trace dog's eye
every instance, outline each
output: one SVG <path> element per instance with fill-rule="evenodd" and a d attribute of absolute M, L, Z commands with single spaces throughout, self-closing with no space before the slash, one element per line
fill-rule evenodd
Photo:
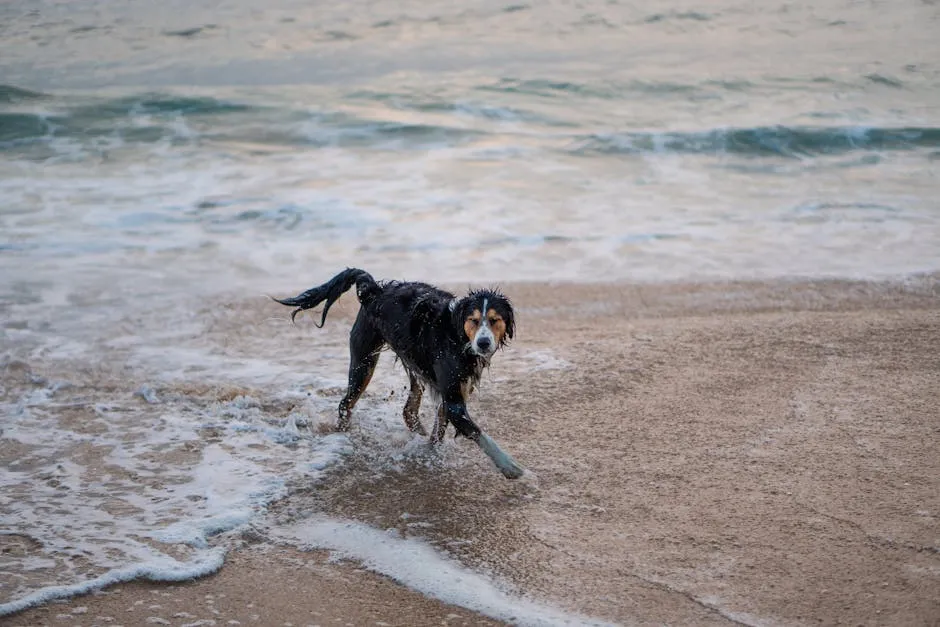
<path fill-rule="evenodd" d="M 501 320 L 498 318 L 489 318 L 489 320 L 488 321 L 491 326 L 495 325 Z"/>
<path fill-rule="evenodd" d="M 479 325 L 479 320 L 472 318 L 468 318 L 467 321 L 470 324 L 474 326 L 475 326 Z"/>

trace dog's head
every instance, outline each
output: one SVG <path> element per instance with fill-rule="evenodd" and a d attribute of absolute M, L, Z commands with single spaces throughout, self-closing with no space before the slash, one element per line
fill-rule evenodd
<path fill-rule="evenodd" d="M 493 288 L 470 292 L 466 297 L 452 302 L 451 306 L 455 327 L 461 330 L 466 337 L 471 352 L 486 359 L 492 356 L 497 349 L 505 345 L 514 336 L 514 315 L 512 305 L 508 298 Z"/>

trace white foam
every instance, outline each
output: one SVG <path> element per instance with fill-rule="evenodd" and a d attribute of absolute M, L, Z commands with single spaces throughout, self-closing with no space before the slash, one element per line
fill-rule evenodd
<path fill-rule="evenodd" d="M 208 548 L 208 537 L 236 528 L 250 521 L 255 513 L 249 509 L 240 509 L 197 520 L 188 520 L 175 523 L 151 535 L 156 539 L 167 544 L 185 544 L 199 548 Z"/>
<path fill-rule="evenodd" d="M 145 579 L 153 581 L 174 582 L 185 581 L 205 576 L 217 571 L 223 565 L 225 550 L 220 547 L 202 552 L 190 562 L 183 563 L 164 555 L 156 555 L 151 562 L 111 570 L 103 575 L 77 584 L 60 586 L 50 586 L 11 602 L 0 604 L 0 616 L 9 615 L 51 601 L 89 593 L 114 584 L 127 582 L 138 579 Z"/>
<path fill-rule="evenodd" d="M 566 370 L 571 368 L 571 363 L 564 359 L 558 357 L 551 351 L 547 349 L 538 349 L 540 350 L 523 351 L 515 359 L 527 362 L 527 369 L 531 371 L 554 370 Z"/>
<path fill-rule="evenodd" d="M 426 543 L 415 539 L 403 539 L 393 530 L 383 531 L 355 522 L 337 520 L 318 516 L 274 531 L 273 535 L 278 538 L 312 548 L 326 549 L 362 563 L 365 567 L 435 599 L 472 610 L 493 618 L 521 625 L 604 625 L 608 623 L 564 611 L 524 597 L 512 591 L 507 584 L 498 582 L 468 569 L 454 560 L 443 555 Z"/>
<path fill-rule="evenodd" d="M 288 479 L 313 480 L 349 451 L 349 438 L 341 434 L 319 437 L 297 428 L 296 419 L 269 418 L 255 398 L 241 397 L 202 408 L 187 397 L 129 404 L 121 399 L 92 405 L 98 432 L 94 436 L 70 431 L 57 408 L 89 406 L 87 402 L 63 403 L 59 395 L 70 387 L 53 384 L 29 392 L 14 405 L 2 407 L 12 418 L 2 436 L 30 447 L 29 464 L 14 463 L 0 479 L 0 506 L 4 507 L 6 533 L 31 538 L 33 549 L 11 559 L 11 568 L 32 576 L 6 591 L 2 612 L 10 613 L 53 599 L 67 597 L 138 577 L 159 580 L 182 580 L 206 574 L 221 566 L 224 550 L 210 546 L 212 537 L 246 524 L 266 511 L 267 504 L 285 494 Z M 140 537 L 168 545 L 188 545 L 192 561 L 180 563 Z M 202 448 L 194 461 L 161 460 L 161 451 L 185 451 L 193 446 Z M 78 445 L 92 447 L 96 452 L 89 460 L 62 454 Z M 199 428 L 212 428 L 222 442 L 200 445 Z M 332 405 L 332 401 L 314 397 L 313 406 Z M 89 567 L 104 574 L 87 580 Z M 51 579 L 59 585 L 36 588 Z M 87 567 L 77 565 L 74 556 L 80 556 Z M 128 395 L 145 396 L 139 387 Z"/>

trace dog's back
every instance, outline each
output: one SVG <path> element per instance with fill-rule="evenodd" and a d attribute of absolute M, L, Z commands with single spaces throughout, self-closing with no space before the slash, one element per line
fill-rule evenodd
<path fill-rule="evenodd" d="M 456 299 L 453 294 L 424 283 L 412 282 L 391 282 L 383 285 L 381 291 L 372 299 L 362 305 L 362 310 L 369 323 L 377 329 L 385 342 L 398 357 L 406 368 L 441 394 L 438 372 L 461 366 L 460 361 L 466 361 L 465 367 L 458 369 L 462 371 L 475 364 L 476 360 L 469 356 L 465 360 L 449 359 L 452 363 L 445 365 L 438 362 L 443 359 L 461 356 L 463 342 L 455 332 L 450 304 Z M 458 377 L 466 376 L 469 372 L 459 372 Z"/>

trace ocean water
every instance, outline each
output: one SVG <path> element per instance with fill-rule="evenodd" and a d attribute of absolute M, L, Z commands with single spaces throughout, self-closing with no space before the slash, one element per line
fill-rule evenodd
<path fill-rule="evenodd" d="M 296 293 L 351 265 L 378 276 L 455 284 L 524 281 L 647 281 L 798 277 L 895 277 L 940 269 L 940 10 L 935 2 L 664 2 L 298 2 L 33 2 L 0 3 L 0 300 L 3 378 L 0 447 L 0 614 L 43 599 L 137 576 L 184 579 L 222 565 L 225 536 L 259 523 L 272 504 L 366 450 L 391 463 L 462 465 L 469 455 L 456 443 L 434 453 L 402 433 L 397 409 L 377 400 L 402 388 L 401 372 L 381 372 L 359 410 L 361 434 L 324 436 L 316 427 L 331 421 L 344 384 L 346 320 L 332 323 L 317 336 L 316 356 L 299 349 L 309 338 L 261 295 Z M 303 539 L 340 548 L 370 531 L 319 519 Z M 509 596 L 499 578 L 485 579 L 493 591 L 457 602 L 503 617 Z M 518 348 L 518 363 L 530 368 L 567 368 L 550 351 Z M 543 622 L 559 615 L 519 597 L 516 615 Z M 385 564 L 381 548 L 357 559 Z"/>

